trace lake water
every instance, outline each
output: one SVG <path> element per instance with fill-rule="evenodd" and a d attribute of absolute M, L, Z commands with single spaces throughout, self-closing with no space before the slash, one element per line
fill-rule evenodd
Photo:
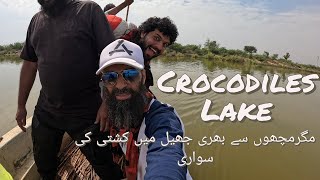
<path fill-rule="evenodd" d="M 186 136 L 192 139 L 186 147 L 187 155 L 187 163 L 191 163 L 189 167 L 190 173 L 196 180 L 210 179 L 229 180 L 253 180 L 257 179 L 274 180 L 282 179 L 289 180 L 315 180 L 320 178 L 320 139 L 320 119 L 318 114 L 320 105 L 320 81 L 314 81 L 317 88 L 311 93 L 307 94 L 302 93 L 296 94 L 282 93 L 274 94 L 270 92 L 266 94 L 259 90 L 250 94 L 243 92 L 235 94 L 228 93 L 217 93 L 211 90 L 205 93 L 165 93 L 159 90 L 156 83 L 159 77 L 171 70 L 178 75 L 174 78 L 169 80 L 165 85 L 175 87 L 176 82 L 185 73 L 194 81 L 203 74 L 207 75 L 210 82 L 215 78 L 222 74 L 226 75 L 229 79 L 237 74 L 245 75 L 250 74 L 260 80 L 267 74 L 271 77 L 275 74 L 280 75 L 279 87 L 285 87 L 289 76 L 300 73 L 272 67 L 259 67 L 251 65 L 231 64 L 206 60 L 172 60 L 160 59 L 152 62 L 152 70 L 154 74 L 155 84 L 152 90 L 159 100 L 174 106 L 185 124 Z M 16 109 L 19 73 L 21 65 L 3 61 L 0 65 L 0 74 L 1 89 L 0 99 L 1 103 L 0 108 L 1 120 L 0 135 L 5 133 L 16 125 L 14 118 Z M 233 123 L 228 117 L 223 121 L 214 121 L 204 122 L 201 117 L 201 112 L 205 103 L 206 99 L 212 101 L 212 106 L 209 111 L 209 115 L 220 115 L 222 110 L 228 103 L 233 103 L 236 113 L 242 103 L 259 105 L 266 103 L 272 103 L 274 107 L 270 109 L 272 120 L 265 122 L 252 121 L 246 118 L 240 122 L 236 119 Z M 31 116 L 40 89 L 39 80 L 37 79 L 30 95 L 28 103 L 28 116 Z M 224 141 L 208 143 L 211 136 L 213 140 L 216 135 L 224 139 Z M 218 87 L 226 87 L 226 82 L 222 82 Z M 272 134 L 274 142 L 269 141 L 269 145 L 265 137 L 272 139 Z M 236 145 L 235 140 L 244 140 Z M 307 141 L 300 134 L 306 134 Z M 298 138 L 301 138 L 300 145 L 297 145 Z M 203 145 L 205 135 L 207 144 Z M 257 110 L 250 113 L 257 114 Z M 310 138 L 314 136 L 315 142 Z M 261 137 L 262 144 L 259 146 Z"/>
<path fill-rule="evenodd" d="M 20 74 L 21 65 L 22 65 L 19 61 L 14 63 L 10 61 L 2 61 L 0 64 L 0 93 L 1 91 L 0 98 L 0 112 L 1 116 L 0 121 L 1 124 L 0 129 L 0 136 L 4 134 L 10 130 L 17 125 L 15 120 L 15 116 L 17 108 L 18 90 Z M 32 116 L 34 108 L 36 104 L 39 93 L 41 86 L 37 77 L 34 85 L 30 93 L 29 98 L 27 103 L 27 107 L 28 117 Z"/>

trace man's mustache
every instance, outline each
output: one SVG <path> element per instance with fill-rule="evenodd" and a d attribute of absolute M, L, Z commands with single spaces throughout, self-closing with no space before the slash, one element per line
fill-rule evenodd
<path fill-rule="evenodd" d="M 153 48 L 150 44 L 148 47 L 147 45 L 147 48 L 151 48 L 155 50 L 156 52 L 155 56 L 159 56 L 161 52 L 158 48 L 154 47 Z"/>
<path fill-rule="evenodd" d="M 132 89 L 126 88 L 121 89 L 115 88 L 112 93 L 112 95 L 116 96 L 117 95 L 125 93 L 128 93 L 133 94 L 134 92 Z"/>

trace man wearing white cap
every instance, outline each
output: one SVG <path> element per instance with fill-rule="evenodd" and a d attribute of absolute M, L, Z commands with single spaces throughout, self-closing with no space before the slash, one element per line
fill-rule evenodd
<path fill-rule="evenodd" d="M 172 145 L 163 145 L 169 139 L 176 138 L 176 136 L 184 137 L 184 127 L 181 120 L 173 108 L 156 100 L 144 85 L 146 77 L 144 66 L 143 52 L 139 46 L 126 40 L 119 39 L 108 45 L 101 53 L 99 69 L 96 74 L 101 76 L 104 86 L 105 96 L 108 109 L 110 133 L 113 136 L 117 134 L 127 138 L 126 143 L 116 143 L 108 144 L 108 147 L 112 146 L 113 158 L 114 162 L 119 164 L 123 173 L 123 177 L 129 180 L 134 179 L 191 179 L 186 166 L 177 165 L 185 155 L 183 143 L 179 142 Z M 140 143 L 146 139 L 150 139 L 149 143 Z"/>

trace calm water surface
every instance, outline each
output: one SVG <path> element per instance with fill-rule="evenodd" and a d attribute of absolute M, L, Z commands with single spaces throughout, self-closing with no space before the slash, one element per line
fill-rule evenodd
<path fill-rule="evenodd" d="M 10 130 L 17 125 L 15 119 L 16 109 L 17 111 L 18 88 L 20 75 L 21 63 L 13 63 L 9 61 L 4 62 L 0 62 L 0 100 L 0 112 L 1 116 L 0 121 L 1 126 L 0 127 L 0 136 L 4 134 Z M 34 85 L 30 93 L 29 98 L 27 104 L 27 109 L 28 117 L 32 116 L 35 104 L 36 104 L 39 93 L 41 86 L 37 77 Z"/>
<path fill-rule="evenodd" d="M 236 180 L 240 179 L 247 180 L 263 179 L 268 180 L 316 180 L 320 178 L 320 139 L 320 123 L 318 113 L 320 105 L 320 84 L 318 80 L 314 83 L 318 89 L 309 94 L 265 94 L 261 92 L 261 88 L 252 94 L 243 93 L 233 94 L 227 93 L 221 94 L 210 91 L 201 94 L 171 93 L 161 92 L 156 85 L 151 89 L 160 101 L 170 104 L 175 107 L 184 123 L 187 136 L 193 139 L 186 147 L 189 162 L 189 157 L 195 155 L 195 161 L 190 164 L 189 168 L 191 175 L 197 180 L 210 179 L 227 180 Z M 278 86 L 285 87 L 287 77 L 299 73 L 286 70 L 267 67 L 254 67 L 250 65 L 228 64 L 205 60 L 167 60 L 163 59 L 152 62 L 152 70 L 154 74 L 155 84 L 160 76 L 171 70 L 176 73 L 177 77 L 167 82 L 166 86 L 176 87 L 177 79 L 186 73 L 194 82 L 201 74 L 206 74 L 210 81 L 222 74 L 230 78 L 237 74 L 250 74 L 261 81 L 265 74 L 273 75 L 278 74 L 281 78 Z M 6 132 L 16 125 L 14 118 L 16 107 L 20 64 L 0 63 L 1 82 L 0 107 L 1 120 L 0 135 Z M 271 116 L 272 120 L 265 123 L 245 119 L 241 122 L 225 119 L 223 122 L 217 121 L 204 122 L 200 115 L 206 99 L 211 100 L 213 105 L 208 113 L 220 115 L 223 108 L 229 103 L 233 103 L 236 113 L 242 103 L 259 105 L 270 102 L 274 105 Z M 288 138 L 292 136 L 295 138 L 300 137 L 300 133 L 307 130 L 310 132 L 305 137 L 315 136 L 316 143 L 301 143 L 298 147 L 292 143 L 287 143 L 283 145 L 279 143 L 273 143 L 263 146 L 256 147 L 253 142 L 259 142 L 260 138 L 273 135 Z M 31 116 L 40 89 L 39 80 L 37 79 L 29 98 L 28 107 L 28 116 Z M 211 145 L 199 146 L 198 142 L 205 136 L 214 138 L 215 134 L 225 138 L 224 144 L 220 143 L 212 143 Z M 231 145 L 232 141 L 241 139 L 247 137 L 248 141 L 237 146 Z M 204 162 L 200 165 L 197 159 L 200 155 L 204 160 L 213 157 L 213 162 Z M 222 83 L 218 87 L 226 87 L 226 83 Z"/>

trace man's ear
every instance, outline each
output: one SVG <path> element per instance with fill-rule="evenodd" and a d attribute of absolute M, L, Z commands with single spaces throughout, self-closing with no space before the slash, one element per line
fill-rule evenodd
<path fill-rule="evenodd" d="M 141 69 L 142 79 L 142 83 L 145 84 L 146 76 L 146 72 L 144 68 L 142 71 Z"/>

